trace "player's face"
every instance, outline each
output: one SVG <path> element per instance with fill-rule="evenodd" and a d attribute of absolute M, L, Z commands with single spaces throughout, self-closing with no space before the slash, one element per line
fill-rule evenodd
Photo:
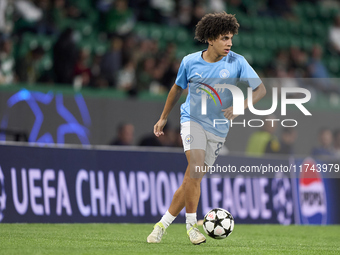
<path fill-rule="evenodd" d="M 208 41 L 210 45 L 217 54 L 221 56 L 226 56 L 230 51 L 232 44 L 233 34 L 229 33 L 228 34 L 222 35 L 219 36 L 216 40 Z"/>

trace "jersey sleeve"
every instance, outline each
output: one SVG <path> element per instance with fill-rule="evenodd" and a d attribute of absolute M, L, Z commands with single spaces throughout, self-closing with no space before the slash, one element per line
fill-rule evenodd
<path fill-rule="evenodd" d="M 180 67 L 178 71 L 177 76 L 175 83 L 177 85 L 184 89 L 188 88 L 187 87 L 188 82 L 187 75 L 186 66 L 185 68 L 184 60 L 181 61 Z"/>
<path fill-rule="evenodd" d="M 261 80 L 253 68 L 252 68 L 244 57 L 243 57 L 241 58 L 240 59 L 240 69 L 241 67 L 240 74 L 240 80 L 248 83 L 248 84 L 253 90 L 257 88 L 262 82 Z"/>

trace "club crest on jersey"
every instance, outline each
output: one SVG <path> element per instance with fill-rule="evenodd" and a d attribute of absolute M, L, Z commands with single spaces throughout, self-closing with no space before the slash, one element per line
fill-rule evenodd
<path fill-rule="evenodd" d="M 230 72 L 226 69 L 222 69 L 219 73 L 220 78 L 229 78 L 230 74 Z"/>
<path fill-rule="evenodd" d="M 193 137 L 191 134 L 188 134 L 185 138 L 185 144 L 191 144 L 192 143 L 194 138 Z"/>

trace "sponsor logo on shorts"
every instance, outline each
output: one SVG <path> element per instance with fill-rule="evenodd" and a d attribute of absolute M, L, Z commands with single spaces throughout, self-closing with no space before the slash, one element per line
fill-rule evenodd
<path fill-rule="evenodd" d="M 185 144 L 191 144 L 192 143 L 194 138 L 193 137 L 192 135 L 188 134 L 185 138 Z"/>

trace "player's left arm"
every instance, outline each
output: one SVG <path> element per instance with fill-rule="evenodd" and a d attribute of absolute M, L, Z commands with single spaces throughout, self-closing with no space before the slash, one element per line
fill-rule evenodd
<path fill-rule="evenodd" d="M 255 104 L 264 97 L 266 93 L 266 89 L 263 83 L 261 83 L 258 87 L 253 90 L 252 96 L 253 104 Z M 234 120 L 238 115 L 234 115 L 233 112 L 233 108 L 232 106 L 230 107 L 222 110 L 224 113 L 224 117 L 230 120 Z M 247 97 L 244 101 L 244 109 L 247 109 L 248 107 L 248 102 Z"/>

